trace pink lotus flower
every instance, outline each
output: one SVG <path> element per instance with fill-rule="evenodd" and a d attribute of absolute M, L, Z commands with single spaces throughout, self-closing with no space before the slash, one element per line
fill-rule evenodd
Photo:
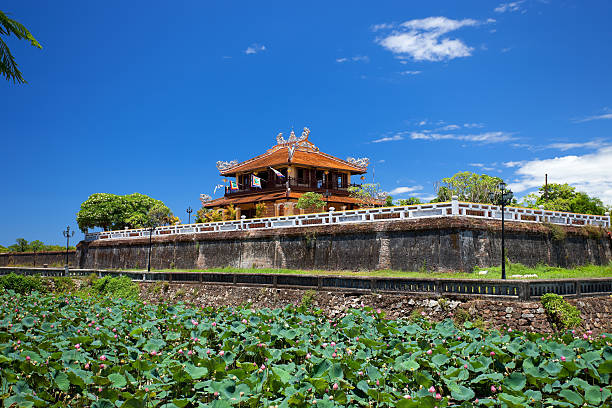
<path fill-rule="evenodd" d="M 376 385 L 379 386 L 380 384 L 379 380 L 377 378 L 376 383 Z"/>
<path fill-rule="evenodd" d="M 80 344 L 75 344 L 74 348 L 75 346 L 75 350 L 76 348 L 77 350 L 80 349 Z"/>
<path fill-rule="evenodd" d="M 566 361 L 566 357 L 565 356 L 561 356 L 560 360 L 561 358 L 561 361 L 564 361 L 562 362 Z"/>
<path fill-rule="evenodd" d="M 332 388 L 335 390 L 339 389 L 338 388 L 338 384 L 336 383 L 334 383 Z"/>
<path fill-rule="evenodd" d="M 219 353 L 219 356 L 223 356 L 225 353 L 222 349 Z"/>
<path fill-rule="evenodd" d="M 89 363 L 86 363 L 84 367 L 85 369 L 89 369 L 90 365 Z"/>
<path fill-rule="evenodd" d="M 243 324 L 247 324 L 248 323 L 246 319 L 243 319 L 242 322 Z"/>
<path fill-rule="evenodd" d="M 263 363 L 260 367 L 261 370 L 265 370 L 266 368 L 266 367 Z"/>
<path fill-rule="evenodd" d="M 312 358 L 311 357 L 311 354 L 309 353 L 307 353 L 305 358 L 308 359 Z"/>
<path fill-rule="evenodd" d="M 30 361 L 31 357 L 30 359 L 30 356 L 26 356 L 26 360 L 29 361 Z"/>
<path fill-rule="evenodd" d="M 196 325 L 197 327 L 198 323 L 196 320 L 192 319 L 191 322 L 195 327 Z"/>
<path fill-rule="evenodd" d="M 464 364 L 464 369 L 467 369 L 468 367 L 468 365 L 466 364 Z"/>
<path fill-rule="evenodd" d="M 477 397 L 474 402 L 477 404 L 479 403 L 479 399 Z"/>
<path fill-rule="evenodd" d="M 103 361 L 107 360 L 107 357 L 105 355 L 101 355 L 100 358 L 101 361 Z"/>
<path fill-rule="evenodd" d="M 115 328 L 113 328 L 112 331 L 114 333 L 118 330 Z"/>
<path fill-rule="evenodd" d="M 358 374 L 360 376 L 362 376 L 364 374 L 363 371 L 359 371 Z"/>
<path fill-rule="evenodd" d="M 436 391 L 434 386 L 431 386 L 428 390 L 428 392 L 433 393 L 437 392 Z"/>
<path fill-rule="evenodd" d="M 492 384 L 491 388 L 490 388 L 492 393 L 495 393 L 497 390 L 495 386 L 493 385 Z"/>
<path fill-rule="evenodd" d="M 216 322 L 212 322 L 212 326 L 215 327 L 216 326 Z"/>
<path fill-rule="evenodd" d="M 179 350 L 178 351 L 179 354 L 183 354 L 183 350 L 181 349 Z"/>
<path fill-rule="evenodd" d="M 435 399 L 440 400 L 442 397 L 440 393 L 436 393 L 435 398 Z"/>
<path fill-rule="evenodd" d="M 193 354 L 192 350 L 189 350 L 187 354 L 190 356 Z"/>
<path fill-rule="evenodd" d="M 334 351 L 334 353 L 332 353 L 332 357 L 335 358 L 337 357 L 337 355 Z"/>
<path fill-rule="evenodd" d="M 145 392 L 149 392 L 149 388 L 147 387 L 144 388 Z"/>
<path fill-rule="evenodd" d="M 493 351 L 491 351 L 490 354 L 490 356 L 495 356 L 495 352 Z"/>
<path fill-rule="evenodd" d="M 430 349 L 429 350 L 428 349 L 426 353 L 428 354 L 426 355 L 431 355 L 432 354 L 432 350 Z"/>
<path fill-rule="evenodd" d="M 334 347 L 336 346 L 336 343 L 332 341 L 330 344 L 333 348 Z"/>
<path fill-rule="evenodd" d="M 409 395 L 405 395 L 404 398 L 407 399 L 411 399 L 411 396 Z"/>

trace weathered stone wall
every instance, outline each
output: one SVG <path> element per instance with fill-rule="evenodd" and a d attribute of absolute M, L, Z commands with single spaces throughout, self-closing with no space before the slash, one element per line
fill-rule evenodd
<path fill-rule="evenodd" d="M 45 264 L 51 266 L 61 266 L 65 264 L 66 258 L 66 251 L 48 251 L 46 252 L 24 252 L 4 253 L 0 253 L 0 266 L 11 266 L 16 265 L 41 267 Z M 68 259 L 71 266 L 77 265 L 76 252 L 76 250 L 68 251 Z"/>
<path fill-rule="evenodd" d="M 215 307 L 251 304 L 255 308 L 280 308 L 301 303 L 305 295 L 311 299 L 312 306 L 321 309 L 330 316 L 341 316 L 350 308 L 357 308 L 363 305 L 383 310 L 388 318 L 407 318 L 416 313 L 435 321 L 456 317 L 462 310 L 468 312 L 472 321 L 481 320 L 487 328 L 510 328 L 523 331 L 547 333 L 553 332 L 553 328 L 540 302 L 536 301 L 501 300 L 481 298 L 477 299 L 455 298 L 435 298 L 411 295 L 377 294 L 360 294 L 331 291 L 320 291 L 316 292 L 294 289 L 277 289 L 198 284 L 167 284 L 161 283 L 141 283 L 141 297 L 148 301 L 184 301 L 190 304 Z M 583 322 L 578 330 L 582 332 L 591 330 L 595 333 L 612 333 L 612 298 L 606 297 L 571 299 L 567 301 L 576 306 L 580 311 Z"/>
<path fill-rule="evenodd" d="M 173 235 L 153 238 L 152 263 L 153 269 L 200 269 L 224 267 L 249 268 L 276 268 L 342 270 L 370 270 L 383 269 L 406 270 L 454 270 L 471 271 L 476 266 L 484 267 L 501 264 L 501 225 L 499 221 L 459 217 L 376 222 L 359 224 L 316 226 L 306 228 L 296 228 Z M 506 254 L 510 261 L 528 265 L 545 264 L 564 267 L 587 264 L 608 264 L 612 259 L 612 242 L 608 236 L 595 228 L 567 227 L 545 225 L 514 222 L 506 222 Z M 83 268 L 145 268 L 147 263 L 148 239 L 82 241 L 77 248 L 78 265 Z"/>

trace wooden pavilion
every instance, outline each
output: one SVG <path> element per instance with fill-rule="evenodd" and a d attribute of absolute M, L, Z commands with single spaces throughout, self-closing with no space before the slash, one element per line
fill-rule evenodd
<path fill-rule="evenodd" d="M 223 210 L 232 204 L 237 212 L 237 219 L 244 215 L 248 218 L 255 217 L 257 204 L 264 203 L 263 217 L 300 214 L 305 212 L 295 207 L 300 196 L 306 192 L 316 192 L 322 194 L 326 204 L 324 210 L 334 207 L 338 211 L 359 208 L 360 201 L 350 196 L 348 189 L 351 184 L 351 176 L 365 174 L 369 162 L 367 158 L 356 159 L 350 158 L 343 160 L 320 151 L 309 139 L 309 130 L 305 128 L 300 138 L 292 131 L 288 140 L 284 139 L 281 132 L 277 137 L 277 143 L 265 153 L 242 162 L 217 162 L 217 167 L 225 182 L 229 178 L 230 185 L 225 187 L 224 197 L 201 203 L 205 208 Z M 258 182 L 262 187 L 255 186 Z"/>

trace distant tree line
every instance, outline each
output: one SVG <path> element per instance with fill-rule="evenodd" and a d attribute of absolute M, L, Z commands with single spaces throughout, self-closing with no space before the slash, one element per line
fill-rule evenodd
<path fill-rule="evenodd" d="M 576 188 L 567 184 L 551 183 L 540 187 L 537 193 L 532 193 L 526 196 L 519 202 L 515 196 L 512 201 L 511 206 L 531 208 L 538 208 L 542 206 L 547 210 L 599 215 L 603 215 L 612 210 L 612 206 L 606 206 L 598 197 L 592 197 L 585 193 L 577 191 Z M 435 184 L 436 197 L 429 202 L 443 202 L 450 201 L 455 194 L 460 201 L 479 203 L 492 204 L 489 193 L 495 193 L 499 184 L 503 180 L 498 177 L 474 173 L 466 171 L 457 173 L 451 177 L 443 179 Z M 421 199 L 414 197 L 397 200 L 395 205 L 407 205 L 422 204 Z"/>
<path fill-rule="evenodd" d="M 17 238 L 16 243 L 7 247 L 0 245 L 0 253 L 15 252 L 34 252 L 57 251 L 65 251 L 66 247 L 59 245 L 48 245 L 39 240 L 35 240 L 30 242 L 23 238 Z M 68 249 L 71 250 L 77 249 L 73 246 L 69 246 Z"/>

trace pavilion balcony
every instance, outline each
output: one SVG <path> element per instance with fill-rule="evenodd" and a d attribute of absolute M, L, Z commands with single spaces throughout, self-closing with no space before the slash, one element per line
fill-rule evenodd
<path fill-rule="evenodd" d="M 348 187 L 357 187 L 362 186 L 359 184 L 339 183 L 334 180 L 310 180 L 294 178 L 275 178 L 276 179 L 269 181 L 261 180 L 262 187 L 261 188 L 240 184 L 238 190 L 232 190 L 226 186 L 225 189 L 225 196 L 246 195 L 261 192 L 282 191 L 289 187 L 293 191 L 305 192 L 310 191 L 317 192 L 322 194 L 326 192 L 335 195 L 349 196 Z"/>

